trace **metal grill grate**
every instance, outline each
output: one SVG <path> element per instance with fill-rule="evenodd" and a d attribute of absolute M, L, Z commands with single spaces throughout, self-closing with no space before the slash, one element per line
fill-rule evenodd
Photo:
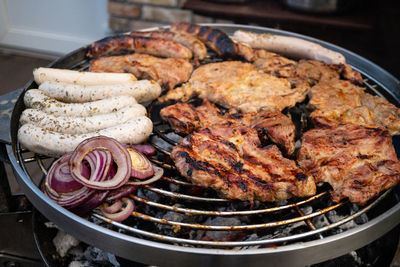
<path fill-rule="evenodd" d="M 236 201 L 220 198 L 211 192 L 206 192 L 200 195 L 187 193 L 199 188 L 180 177 L 175 167 L 168 162 L 171 146 L 177 145 L 177 134 L 171 139 L 172 131 L 163 121 L 154 122 L 154 130 L 149 142 L 159 151 L 156 156 L 151 157 L 151 161 L 166 170 L 166 175 L 159 181 L 151 185 L 146 185 L 141 188 L 142 195 L 130 195 L 130 199 L 134 200 L 138 209 L 133 212 L 129 224 L 111 221 L 95 211 L 90 215 L 90 220 L 99 220 L 105 224 L 107 228 L 148 239 L 181 245 L 190 245 L 198 247 L 221 247 L 241 249 L 248 247 L 273 245 L 290 243 L 301 240 L 322 239 L 335 233 L 337 228 L 365 214 L 375 206 L 390 193 L 390 189 L 361 209 L 354 210 L 354 205 L 348 202 L 332 203 L 329 199 L 329 188 L 325 186 L 319 187 L 317 195 L 307 198 L 290 200 L 284 203 L 258 203 L 257 208 L 252 208 L 250 203 Z M 246 231 L 247 235 L 243 240 L 236 241 L 194 240 L 186 233 L 190 231 Z M 17 153 L 19 157 L 19 163 L 26 174 L 30 176 L 27 165 L 36 162 L 45 176 L 51 162 L 46 157 L 35 155 L 28 151 L 24 150 L 17 144 Z M 250 221 L 250 223 L 235 225 L 209 225 L 202 223 L 206 218 L 222 217 L 226 218 L 235 217 Z M 339 210 L 346 210 L 347 214 L 339 220 L 330 222 L 322 227 L 313 223 L 313 219 Z M 188 222 L 166 219 L 162 216 L 169 212 L 180 214 L 186 218 Z M 364 78 L 364 84 L 369 90 L 378 94 L 381 88 L 370 80 Z M 304 222 L 306 227 L 303 227 L 301 232 L 294 234 L 285 230 L 300 222 Z M 280 234 L 270 235 L 253 240 L 249 237 L 251 233 L 268 232 L 276 232 Z M 89 63 L 85 61 L 76 65 L 73 69 L 87 69 Z M 154 103 L 149 106 L 149 113 L 152 114 Z M 313 207 L 311 212 L 303 211 L 307 207 Z M 171 184 L 179 190 L 171 190 Z M 157 195 L 155 200 L 147 196 Z"/>

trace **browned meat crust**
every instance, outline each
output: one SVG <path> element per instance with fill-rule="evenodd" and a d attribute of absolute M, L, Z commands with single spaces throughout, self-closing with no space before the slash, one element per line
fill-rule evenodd
<path fill-rule="evenodd" d="M 256 112 L 265 109 L 276 110 L 280 111 L 287 107 L 293 107 L 295 104 L 304 100 L 308 92 L 309 86 L 306 82 L 298 82 L 294 84 L 283 78 L 279 78 L 259 71 L 253 64 L 236 61 L 225 61 L 218 63 L 213 63 L 201 66 L 194 71 L 188 83 L 167 93 L 168 94 L 158 99 L 161 101 L 171 100 L 172 99 L 186 101 L 193 95 L 197 95 L 201 98 L 210 100 L 211 102 L 219 104 L 226 108 L 233 108 L 242 112 Z"/>
<path fill-rule="evenodd" d="M 92 61 L 90 67 L 90 71 L 95 72 L 107 72 L 128 73 L 132 73 L 137 79 L 151 79 L 157 81 L 160 85 L 169 89 L 173 88 L 178 84 L 185 82 L 188 80 L 193 70 L 192 64 L 186 60 L 175 58 L 159 58 L 144 54 L 135 53 L 130 55 L 103 57 L 99 58 Z"/>
<path fill-rule="evenodd" d="M 278 201 L 287 199 L 293 196 L 301 197 L 314 195 L 316 190 L 314 181 L 297 167 L 294 161 L 284 158 L 277 147 L 273 145 L 260 149 L 260 143 L 256 130 L 242 126 L 236 127 L 206 128 L 192 134 L 183 139 L 179 145 L 173 148 L 171 156 L 180 173 L 195 184 L 206 187 L 211 187 L 230 199 L 270 201 Z"/>
<path fill-rule="evenodd" d="M 198 58 L 199 60 L 203 60 L 207 55 L 207 49 L 205 45 L 199 40 L 193 36 L 182 32 L 160 31 L 147 31 L 143 32 L 131 32 L 130 35 L 133 36 L 149 37 L 153 38 L 169 40 L 174 41 L 181 44 L 190 49 L 193 53 L 194 57 Z"/>
<path fill-rule="evenodd" d="M 135 52 L 170 58 L 179 58 L 188 59 L 192 58 L 192 53 L 190 49 L 176 42 L 168 40 L 145 37 L 137 37 L 121 34 L 123 35 L 118 35 L 104 38 L 89 45 L 88 49 L 87 56 L 92 58 L 106 55 L 110 55 L 128 51 L 129 52 Z"/>
<path fill-rule="evenodd" d="M 232 112 L 223 114 L 215 105 L 204 99 L 203 104 L 195 108 L 193 105 L 185 103 L 179 103 L 163 108 L 160 112 L 162 119 L 168 122 L 175 131 L 179 133 L 188 134 L 196 130 L 203 128 L 226 127 L 247 126 L 257 130 L 262 140 L 268 139 L 283 149 L 287 155 L 293 155 L 295 147 L 295 127 L 290 118 L 278 111 L 263 110 L 260 112 L 240 113 Z"/>
<path fill-rule="evenodd" d="M 193 24 L 185 22 L 176 22 L 170 26 L 170 30 L 174 32 L 181 32 L 189 34 L 195 36 L 203 42 L 220 56 L 227 58 L 232 58 L 237 56 L 237 49 L 235 44 L 227 34 L 220 30 L 212 27 Z"/>
<path fill-rule="evenodd" d="M 316 109 L 311 114 L 311 118 L 321 124 L 328 124 L 341 122 L 369 127 L 380 127 L 388 130 L 392 136 L 400 133 L 400 109 L 381 97 L 372 95 L 368 93 L 364 92 L 364 88 L 354 85 L 348 81 L 338 80 L 331 80 L 327 82 L 321 82 L 312 88 L 310 93 L 311 97 L 309 104 Z M 323 120 L 316 118 L 325 118 Z"/>
<path fill-rule="evenodd" d="M 382 191 L 394 186 L 400 181 L 400 163 L 397 158 L 392 142 L 391 137 L 387 131 L 375 128 L 366 128 L 361 126 L 351 125 L 334 125 L 331 127 L 313 129 L 303 134 L 302 145 L 298 154 L 298 163 L 303 170 L 314 176 L 316 182 L 327 182 L 333 187 L 332 200 L 338 202 L 342 199 L 348 197 L 351 202 L 363 205 L 370 199 L 376 196 Z"/>
<path fill-rule="evenodd" d="M 357 85 L 362 85 L 362 79 L 361 75 L 358 71 L 354 70 L 347 64 L 329 65 L 317 60 L 301 60 L 297 62 L 284 57 L 280 55 L 263 50 L 254 50 L 254 56 L 250 61 L 265 72 L 278 77 L 293 79 L 302 79 L 310 83 L 310 85 L 314 85 L 322 81 L 322 82 L 334 79 L 346 79 Z"/>

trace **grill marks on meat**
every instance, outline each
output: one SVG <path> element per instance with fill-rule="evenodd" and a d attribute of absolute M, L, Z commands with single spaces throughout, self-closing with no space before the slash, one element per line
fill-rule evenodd
<path fill-rule="evenodd" d="M 293 196 L 305 197 L 315 194 L 316 187 L 312 178 L 304 174 L 296 165 L 294 161 L 284 158 L 277 147 L 273 145 L 262 148 L 256 130 L 243 126 L 237 127 L 223 127 L 202 129 L 184 138 L 179 145 L 173 148 L 171 156 L 180 173 L 195 184 L 205 187 L 211 187 L 227 198 L 243 200 L 278 201 L 287 199 Z"/>
<path fill-rule="evenodd" d="M 160 39 L 148 37 L 139 37 L 122 34 L 114 36 L 107 37 L 98 41 L 91 43 L 88 48 L 87 56 L 91 58 L 108 55 L 116 54 L 127 51 L 130 52 L 143 53 L 161 57 L 174 58 L 179 58 L 188 59 L 192 58 L 192 53 L 190 49 L 176 42 L 164 39 Z"/>
<path fill-rule="evenodd" d="M 376 128 L 366 128 L 361 126 L 351 125 L 335 125 L 331 127 L 313 129 L 303 134 L 303 142 L 298 154 L 298 163 L 303 170 L 313 175 L 316 182 L 328 182 L 333 188 L 331 195 L 333 201 L 338 202 L 342 199 L 348 197 L 351 202 L 363 205 L 370 199 L 376 196 L 382 191 L 394 186 L 400 181 L 400 163 L 397 158 L 392 142 L 391 137 L 387 131 Z"/>
<path fill-rule="evenodd" d="M 233 108 L 242 112 L 256 112 L 264 108 L 274 110 L 280 111 L 287 107 L 291 107 L 304 100 L 308 92 L 309 86 L 305 82 L 294 85 L 290 83 L 287 79 L 280 78 L 264 73 L 260 72 L 258 68 L 251 64 L 237 61 L 226 61 L 224 62 L 207 64 L 199 67 L 193 72 L 189 82 L 174 90 L 170 91 L 164 96 L 158 99 L 161 101 L 172 100 L 170 99 L 187 101 L 192 95 L 196 95 L 203 99 L 207 99 L 226 108 Z"/>
<path fill-rule="evenodd" d="M 187 103 L 179 103 L 163 108 L 160 112 L 162 119 L 168 122 L 175 131 L 179 133 L 188 134 L 196 130 L 203 128 L 228 127 L 247 126 L 256 129 L 261 139 L 264 140 L 268 139 L 283 149 L 287 155 L 293 155 L 295 147 L 295 127 L 290 118 L 278 111 L 263 110 L 257 113 L 253 112 L 247 113 L 228 112 L 223 114 L 216 106 L 207 100 L 203 100 L 203 104 L 197 107 Z"/>
<path fill-rule="evenodd" d="M 374 96 L 368 93 L 364 92 L 364 88 L 355 85 L 347 81 L 336 80 L 332 80 L 328 82 L 322 82 L 318 84 L 311 89 L 311 99 L 309 104 L 316 109 L 311 114 L 312 119 L 319 124 L 328 125 L 338 123 L 346 123 L 358 125 L 362 125 L 368 127 L 380 127 L 388 130 L 392 136 L 400 133 L 400 109 L 379 96 Z"/>
<path fill-rule="evenodd" d="M 185 22 L 176 22 L 170 26 L 170 30 L 174 32 L 183 33 L 189 34 L 194 36 L 203 42 L 220 56 L 227 58 L 234 58 L 237 54 L 237 49 L 235 44 L 227 34 L 220 30 L 212 27 L 206 26 L 202 26 Z"/>
<path fill-rule="evenodd" d="M 93 60 L 90 66 L 90 71 L 95 72 L 105 72 L 128 73 L 132 73 L 137 79 L 151 79 L 157 81 L 160 85 L 170 89 L 174 88 L 178 84 L 185 82 L 188 80 L 193 70 L 192 64 L 186 60 L 175 58 L 160 58 L 144 54 L 135 53 L 128 55 L 103 57 Z"/>

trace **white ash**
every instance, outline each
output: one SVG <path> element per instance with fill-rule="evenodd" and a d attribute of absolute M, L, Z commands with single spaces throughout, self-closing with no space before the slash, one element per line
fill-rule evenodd
<path fill-rule="evenodd" d="M 320 228 L 328 226 L 330 224 L 329 221 L 325 215 L 321 215 L 316 217 L 315 217 L 311 219 L 312 224 L 314 224 L 316 228 Z"/>
<path fill-rule="evenodd" d="M 314 211 L 313 210 L 312 206 L 304 206 L 299 209 L 306 215 L 310 214 Z"/>
<path fill-rule="evenodd" d="M 348 216 L 343 216 L 338 214 L 335 210 L 333 210 L 326 213 L 327 217 L 331 223 L 335 223 L 340 221 L 346 218 Z M 357 226 L 353 219 L 352 220 L 348 222 L 339 226 L 338 228 L 334 230 L 334 232 L 339 233 L 345 230 L 351 229 Z"/>
<path fill-rule="evenodd" d="M 215 217 L 213 218 L 209 218 L 205 221 L 204 225 L 219 226 L 236 226 L 241 225 L 241 221 L 238 218 L 234 217 L 228 217 L 230 218 L 222 217 Z M 237 235 L 238 231 L 205 231 L 205 235 L 213 240 L 218 241 L 229 240 L 234 239 Z"/>
<path fill-rule="evenodd" d="M 303 232 L 301 229 L 305 228 L 303 227 L 308 227 L 306 223 L 304 221 L 300 221 L 286 226 L 284 227 L 278 227 L 276 231 L 274 231 L 273 236 L 275 238 L 279 237 L 283 237 L 295 234 L 299 232 Z"/>
<path fill-rule="evenodd" d="M 159 202 L 160 198 L 160 196 L 156 193 L 153 192 L 149 190 L 145 190 L 141 188 L 140 187 L 137 191 L 137 196 L 141 198 L 142 198 L 155 202 Z"/>
<path fill-rule="evenodd" d="M 68 267 L 81 267 L 102 266 L 119 267 L 120 265 L 116 258 L 114 254 L 107 253 L 100 249 L 90 246 L 89 245 L 84 252 L 80 251 L 73 255 L 73 259 L 70 263 Z M 72 255 L 72 250 L 71 253 Z"/>
<path fill-rule="evenodd" d="M 59 229 L 59 228 L 55 223 L 48 221 L 49 222 L 45 222 L 44 225 L 48 228 L 54 228 Z"/>
<path fill-rule="evenodd" d="M 53 239 L 53 243 L 56 249 L 56 250 L 61 257 L 65 257 L 67 254 L 68 250 L 72 248 L 72 247 L 76 247 L 80 242 L 79 240 L 72 236 L 60 230 L 59 230 L 56 235 Z"/>
<path fill-rule="evenodd" d="M 173 183 L 169 183 L 169 190 L 172 192 L 180 192 L 181 188 L 179 185 Z"/>

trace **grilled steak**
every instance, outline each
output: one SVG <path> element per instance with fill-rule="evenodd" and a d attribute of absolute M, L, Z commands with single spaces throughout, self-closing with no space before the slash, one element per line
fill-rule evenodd
<path fill-rule="evenodd" d="M 311 88 L 311 99 L 309 103 L 312 107 L 317 109 L 310 114 L 312 118 L 322 124 L 328 124 L 340 122 L 366 126 L 379 127 L 389 130 L 391 135 L 395 135 L 400 133 L 400 109 L 379 96 L 374 96 L 368 93 L 364 92 L 364 88 L 355 85 L 347 81 L 337 80 L 332 80 L 328 82 L 321 82 Z"/>
<path fill-rule="evenodd" d="M 293 196 L 305 197 L 315 194 L 316 189 L 314 181 L 297 167 L 294 161 L 284 158 L 277 147 L 273 145 L 262 148 L 256 130 L 244 126 L 234 127 L 206 128 L 193 133 L 182 139 L 181 143 L 173 148 L 171 156 L 180 173 L 195 184 L 205 187 L 211 187 L 227 198 L 243 200 L 278 201 L 287 199 Z"/>
<path fill-rule="evenodd" d="M 176 85 L 188 80 L 193 70 L 193 65 L 186 60 L 174 58 L 160 58 L 144 54 L 135 53 L 130 55 L 103 57 L 99 58 L 92 61 L 90 67 L 90 71 L 95 72 L 106 72 L 129 73 L 133 73 L 137 79 L 151 79 L 157 81 L 160 85 L 170 89 L 174 88 Z"/>
<path fill-rule="evenodd" d="M 400 180 L 400 163 L 397 158 L 390 135 L 387 131 L 376 128 L 368 128 L 349 124 L 347 125 L 334 125 L 330 127 L 313 129 L 305 133 L 302 138 L 302 145 L 298 153 L 298 162 L 300 166 L 305 172 L 309 172 L 314 177 L 316 182 L 328 182 L 333 188 L 331 195 L 333 201 L 338 202 L 342 199 L 348 197 L 351 202 L 363 205 L 370 199 L 376 196 L 382 191 L 396 185 Z"/>
<path fill-rule="evenodd" d="M 251 127 L 257 130 L 262 140 L 268 139 L 280 146 L 288 155 L 292 155 L 294 151 L 295 139 L 295 127 L 290 118 L 278 111 L 274 111 L 262 110 L 261 112 L 239 113 L 233 112 L 222 113 L 221 110 L 207 100 L 203 100 L 203 104 L 197 107 L 187 103 L 179 103 L 163 108 L 160 112 L 161 117 L 168 122 L 175 131 L 179 133 L 188 134 L 194 131 L 202 128 L 246 126 Z"/>
<path fill-rule="evenodd" d="M 163 101 L 174 99 L 180 99 L 184 101 L 188 100 L 193 95 L 197 95 L 201 98 L 208 99 L 213 102 L 221 105 L 226 108 L 233 108 L 242 112 L 256 112 L 265 108 L 280 111 L 287 107 L 291 107 L 304 100 L 308 91 L 309 87 L 307 83 L 291 84 L 287 79 L 279 78 L 265 73 L 261 73 L 258 68 L 251 64 L 237 61 L 227 61 L 219 63 L 213 63 L 201 66 L 193 72 L 189 82 L 180 87 L 168 92 L 165 96 L 158 100 Z"/>

